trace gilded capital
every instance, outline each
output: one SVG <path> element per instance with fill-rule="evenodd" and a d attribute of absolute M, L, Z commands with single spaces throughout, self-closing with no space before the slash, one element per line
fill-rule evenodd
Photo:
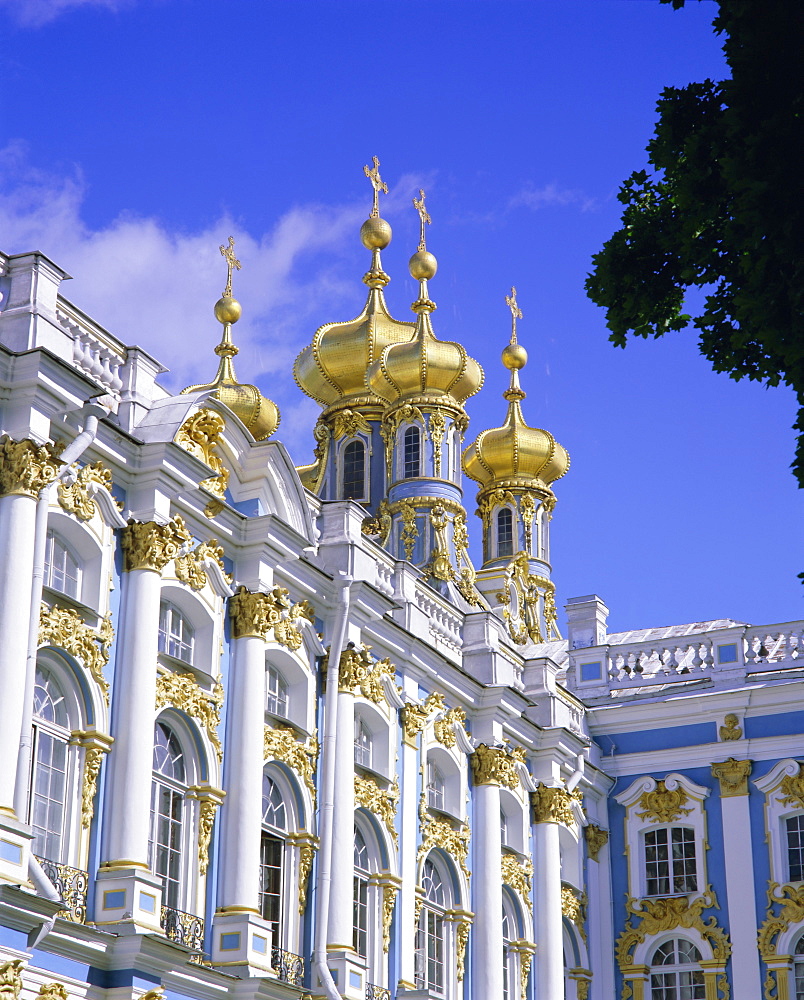
<path fill-rule="evenodd" d="M 574 797 L 562 787 L 549 787 L 542 784 L 530 794 L 532 817 L 532 823 L 542 823 L 551 822 L 572 825 L 575 821 L 571 805 Z"/>
<path fill-rule="evenodd" d="M 24 496 L 35 499 L 41 489 L 54 481 L 62 463 L 57 459 L 62 446 L 48 444 L 40 445 L 30 439 L 15 441 L 5 434 L 0 437 L 0 497 L 11 495 Z"/>
<path fill-rule="evenodd" d="M 519 787 L 520 779 L 517 770 L 517 764 L 523 761 L 524 751 L 520 749 L 510 752 L 503 748 L 491 747 L 481 743 L 470 757 L 474 784 L 479 785 L 487 784 L 502 785 L 512 789 Z"/>
<path fill-rule="evenodd" d="M 719 780 L 721 798 L 748 795 L 748 779 L 752 770 L 752 760 L 737 760 L 733 757 L 724 762 L 711 764 L 711 774 Z"/>
<path fill-rule="evenodd" d="M 266 639 L 270 628 L 269 620 L 272 603 L 267 594 L 259 592 L 251 592 L 244 586 L 240 586 L 229 601 L 229 613 L 232 625 L 232 639 L 251 637 Z"/>
<path fill-rule="evenodd" d="M 427 720 L 429 713 L 424 707 L 412 704 L 406 704 L 400 711 L 402 726 L 403 741 L 408 746 L 415 748 L 418 734 L 422 731 Z"/>
<path fill-rule="evenodd" d="M 124 554 L 124 568 L 127 573 L 136 570 L 147 570 L 160 573 L 169 562 L 179 555 L 183 548 L 192 542 L 192 537 L 186 528 L 183 519 L 177 515 L 164 525 L 153 522 L 138 522 L 132 519 L 122 531 L 122 546 Z"/>
<path fill-rule="evenodd" d="M 595 824 L 589 823 L 584 830 L 584 834 L 590 859 L 597 862 L 599 853 L 603 846 L 608 842 L 609 836 L 608 831 Z"/>
<path fill-rule="evenodd" d="M 23 987 L 22 972 L 24 964 L 21 960 L 15 959 L 0 964 L 0 995 L 9 1000 L 19 1000 L 20 995 Z"/>

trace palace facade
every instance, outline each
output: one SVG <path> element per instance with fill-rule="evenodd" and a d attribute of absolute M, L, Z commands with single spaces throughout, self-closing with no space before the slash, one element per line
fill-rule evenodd
<path fill-rule="evenodd" d="M 277 1000 L 298 997 L 367 1000 L 804 1000 L 804 622 L 758 625 L 726 620 L 610 634 L 605 603 L 595 594 L 566 600 L 567 637 L 560 636 L 549 546 L 557 482 L 569 470 L 569 455 L 549 432 L 527 425 L 515 291 L 508 298 L 513 328 L 502 359 L 511 376 L 495 427 L 470 434 L 464 403 L 483 386 L 483 369 L 460 344 L 438 339 L 428 285 L 438 269 L 424 237 L 429 218 L 420 193 L 421 240 L 409 266 L 420 287 L 411 322 L 390 316 L 381 257 L 392 232 L 378 211 L 382 182 L 374 161 L 374 206 L 360 233 L 367 254 L 366 303 L 355 319 L 321 325 L 293 367 L 298 387 L 320 404 L 313 463 L 297 467 L 282 443 L 279 409 L 235 373 L 234 245 L 222 246 L 229 279 L 214 312 L 222 328 L 215 378 L 171 396 L 159 385 L 160 363 L 138 347 L 127 347 L 62 295 L 63 269 L 39 252 L 0 255 L 0 996 L 5 1000 Z M 468 547 L 476 487 L 483 565 L 473 566 Z"/>

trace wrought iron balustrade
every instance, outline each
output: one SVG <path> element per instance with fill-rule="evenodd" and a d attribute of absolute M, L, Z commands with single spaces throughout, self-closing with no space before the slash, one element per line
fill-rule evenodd
<path fill-rule="evenodd" d="M 366 985 L 365 1000 L 392 1000 L 390 989 L 378 985 L 367 983 Z"/>
<path fill-rule="evenodd" d="M 86 918 L 86 910 L 89 879 L 88 873 L 48 859 L 37 856 L 37 860 L 42 867 L 45 874 L 60 896 L 67 909 L 60 913 L 61 917 L 76 923 L 84 923 Z"/>
<path fill-rule="evenodd" d="M 204 934 L 204 919 L 195 915 L 165 905 L 161 907 L 160 925 L 164 931 L 167 938 L 193 950 L 199 952 L 203 952 Z"/>
<path fill-rule="evenodd" d="M 274 969 L 279 980 L 297 987 L 303 987 L 305 969 L 303 957 L 277 947 L 272 947 L 271 954 L 271 964 Z"/>

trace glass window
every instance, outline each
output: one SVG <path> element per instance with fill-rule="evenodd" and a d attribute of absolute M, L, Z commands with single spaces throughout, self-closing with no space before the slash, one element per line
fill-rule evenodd
<path fill-rule="evenodd" d="M 428 761 L 427 768 L 427 800 L 429 806 L 443 811 L 445 807 L 445 783 L 444 778 L 440 770 L 432 761 Z"/>
<path fill-rule="evenodd" d="M 372 766 L 373 739 L 371 731 L 361 717 L 356 717 L 355 722 L 354 751 L 354 756 L 355 762 L 361 766 L 369 768 Z"/>
<path fill-rule="evenodd" d="M 673 939 L 663 944 L 654 952 L 651 962 L 651 1000 L 705 1000 L 704 973 L 699 966 L 701 955 L 692 943 L 683 939 Z"/>
<path fill-rule="evenodd" d="M 163 880 L 163 904 L 174 909 L 180 908 L 181 896 L 184 804 L 186 789 L 186 775 L 184 758 L 180 743 L 168 725 L 158 722 L 155 728 L 153 762 L 154 777 L 152 788 L 151 813 L 151 835 L 149 845 L 149 858 L 151 870 Z"/>
<path fill-rule="evenodd" d="M 29 822 L 33 829 L 34 837 L 32 847 L 34 854 L 58 862 L 63 862 L 66 805 L 69 729 L 69 723 L 63 692 L 50 672 L 38 666 L 35 677 L 32 762 L 29 814 Z"/>
<path fill-rule="evenodd" d="M 192 662 L 194 630 L 184 615 L 171 603 L 164 601 L 160 603 L 160 620 L 158 646 L 159 651 L 182 660 L 188 663 Z"/>
<path fill-rule="evenodd" d="M 648 831 L 645 835 L 646 896 L 662 896 L 688 893 L 697 891 L 697 879 L 694 829 L 685 827 L 666 827 Z"/>
<path fill-rule="evenodd" d="M 511 941 L 516 937 L 514 920 L 503 899 L 502 922 L 503 944 L 503 994 L 504 1000 L 514 1000 L 515 995 L 516 975 L 515 955 L 510 948 Z"/>
<path fill-rule="evenodd" d="M 794 971 L 795 993 L 795 1000 L 804 1000 L 804 936 L 799 938 L 794 950 Z"/>
<path fill-rule="evenodd" d="M 286 718 L 288 717 L 288 699 L 287 686 L 281 674 L 276 668 L 269 666 L 267 673 L 267 700 L 266 709 L 272 714 Z"/>
<path fill-rule="evenodd" d="M 788 877 L 790 882 L 797 882 L 804 881 L 804 814 L 799 814 L 786 820 L 788 864 Z"/>
<path fill-rule="evenodd" d="M 283 876 L 285 845 L 283 834 L 286 829 L 287 820 L 285 803 L 281 790 L 275 781 L 268 775 L 263 774 L 262 820 L 263 826 L 261 838 L 259 884 L 260 912 L 263 919 L 274 922 L 278 928 L 281 921 L 282 912 Z M 278 938 L 274 943 L 279 946 Z"/>
<path fill-rule="evenodd" d="M 501 808 L 500 813 L 500 820 L 501 842 L 504 847 L 508 842 L 508 819 L 504 811 Z"/>
<path fill-rule="evenodd" d="M 44 584 L 69 596 L 78 599 L 79 595 L 80 571 L 78 562 L 62 540 L 51 531 L 48 530 L 46 542 L 44 576 Z"/>
<path fill-rule="evenodd" d="M 354 836 L 354 872 L 353 895 L 353 947 L 359 956 L 366 958 L 368 943 L 368 898 L 369 854 L 365 839 L 359 828 L 355 827 Z"/>
<path fill-rule="evenodd" d="M 346 445 L 343 451 L 343 499 L 366 500 L 365 473 L 365 443 L 360 440 L 355 440 Z"/>
<path fill-rule="evenodd" d="M 415 973 L 417 987 L 428 989 L 437 996 L 445 996 L 446 988 L 445 963 L 445 930 L 444 911 L 447 901 L 447 896 L 442 878 L 435 864 L 428 859 L 424 863 L 421 884 L 425 898 L 425 903 L 422 907 L 417 928 Z"/>
<path fill-rule="evenodd" d="M 502 507 L 497 514 L 497 557 L 509 557 L 513 555 L 514 549 L 513 516 L 512 510 L 508 507 Z"/>
<path fill-rule="evenodd" d="M 420 430 L 416 427 L 409 427 L 404 431 L 403 446 L 403 478 L 414 478 L 421 476 L 420 437 Z"/>

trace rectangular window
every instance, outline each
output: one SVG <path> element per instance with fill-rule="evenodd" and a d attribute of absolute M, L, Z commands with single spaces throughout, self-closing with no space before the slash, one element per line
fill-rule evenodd
<path fill-rule="evenodd" d="M 366 958 L 367 954 L 368 924 L 368 884 L 365 878 L 355 876 L 353 887 L 353 947 L 360 957 Z"/>
<path fill-rule="evenodd" d="M 372 735 L 370 731 L 363 721 L 359 718 L 355 720 L 354 755 L 355 763 L 363 767 L 371 768 L 372 764 Z"/>
<path fill-rule="evenodd" d="M 163 905 L 176 909 L 180 909 L 181 869 L 182 846 L 181 841 L 183 802 L 183 797 L 180 791 L 154 781 L 152 794 L 151 817 L 152 838 L 149 847 L 151 870 L 163 880 Z"/>
<path fill-rule="evenodd" d="M 61 862 L 63 829 L 64 824 L 67 757 L 67 746 L 65 742 L 35 727 L 34 732 L 35 745 L 34 770 L 31 794 L 30 821 L 34 833 L 33 852 L 55 862 Z"/>
<path fill-rule="evenodd" d="M 804 814 L 800 814 L 790 818 L 786 822 L 789 877 L 789 882 L 799 882 L 804 881 Z"/>
<path fill-rule="evenodd" d="M 44 576 L 44 585 L 77 599 L 79 595 L 80 572 L 76 560 L 61 541 L 52 532 L 48 532 L 46 542 Z"/>
<path fill-rule="evenodd" d="M 160 609 L 160 622 L 158 640 L 158 650 L 188 663 L 192 662 L 194 630 L 190 624 L 177 608 L 166 602 L 162 602 Z"/>
<path fill-rule="evenodd" d="M 602 662 L 580 663 L 580 680 L 583 682 L 597 680 L 601 680 L 602 670 Z"/>
<path fill-rule="evenodd" d="M 737 648 L 736 644 L 724 644 L 718 646 L 718 663 L 733 663 L 737 661 Z"/>
<path fill-rule="evenodd" d="M 270 666 L 267 673 L 267 711 L 273 714 L 284 718 L 288 718 L 288 696 L 287 687 L 282 677 L 277 669 Z"/>
<path fill-rule="evenodd" d="M 260 908 L 261 915 L 265 920 L 274 922 L 278 928 L 281 912 L 282 856 L 284 842 L 263 832 L 261 840 L 260 871 L 260 884 L 259 888 Z M 278 945 L 278 939 L 273 942 Z"/>
<path fill-rule="evenodd" d="M 415 478 L 419 477 L 421 473 L 420 456 L 420 436 L 418 428 L 411 427 L 406 430 L 404 435 L 403 470 L 404 478 Z"/>
<path fill-rule="evenodd" d="M 428 781 L 427 784 L 427 798 L 429 807 L 444 811 L 445 782 L 442 775 L 438 768 L 430 761 L 428 761 L 427 770 Z"/>
<path fill-rule="evenodd" d="M 444 920 L 442 915 L 426 908 L 422 913 L 417 930 L 416 985 L 429 990 L 438 995 L 443 995 L 445 991 L 444 960 Z"/>
<path fill-rule="evenodd" d="M 685 827 L 673 827 L 648 831 L 645 835 L 646 896 L 665 896 L 690 893 L 697 891 L 697 876 L 694 829 Z"/>

